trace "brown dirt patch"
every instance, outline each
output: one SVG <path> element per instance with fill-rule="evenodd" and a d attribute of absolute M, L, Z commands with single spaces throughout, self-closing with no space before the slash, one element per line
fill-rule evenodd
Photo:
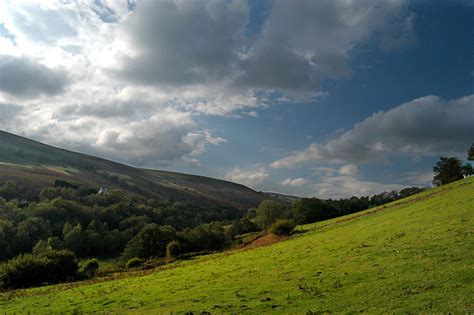
<path fill-rule="evenodd" d="M 264 246 L 268 246 L 288 239 L 290 237 L 286 236 L 279 236 L 271 234 L 267 234 L 258 238 L 247 244 L 243 245 L 240 249 L 246 250 Z"/>

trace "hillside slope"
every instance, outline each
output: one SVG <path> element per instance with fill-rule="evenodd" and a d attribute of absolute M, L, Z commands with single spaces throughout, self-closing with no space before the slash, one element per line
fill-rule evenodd
<path fill-rule="evenodd" d="M 146 197 L 158 198 L 168 201 L 190 201 L 205 205 L 210 204 L 223 204 L 241 208 L 257 206 L 266 196 L 242 185 L 206 177 L 163 171 L 140 169 L 88 155 L 73 152 L 50 146 L 5 132 L 0 131 L 0 185 L 7 180 L 13 180 L 30 190 L 37 191 L 45 186 L 52 186 L 57 179 L 92 187 L 120 188 L 129 192 Z"/>
<path fill-rule="evenodd" d="M 465 313 L 474 311 L 474 178 L 470 178 L 374 209 L 299 228 L 301 233 L 284 242 L 251 250 L 203 256 L 195 260 L 179 262 L 150 274 L 94 283 L 67 284 L 0 294 L 0 308 L 8 313 L 19 312 L 49 313 L 54 312 L 129 313 L 179 313 L 208 311 L 212 313 L 282 313 L 331 312 L 369 312 L 374 313 L 391 312 L 442 312 Z"/>

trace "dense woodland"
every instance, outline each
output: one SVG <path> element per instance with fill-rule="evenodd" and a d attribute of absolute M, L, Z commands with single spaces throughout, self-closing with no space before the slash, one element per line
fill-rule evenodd
<path fill-rule="evenodd" d="M 222 206 L 211 208 L 188 203 L 176 202 L 164 207 L 160 201 L 140 199 L 117 190 L 100 193 L 95 189 L 80 187 L 57 180 L 55 187 L 45 187 L 34 200 L 18 200 L 22 188 L 10 181 L 0 187 L 0 260 L 7 260 L 26 253 L 39 254 L 52 250 L 68 250 L 80 258 L 94 257 L 101 258 L 120 257 L 124 259 L 160 257 L 166 256 L 168 243 L 174 242 L 173 256 L 196 252 L 220 250 L 232 244 L 236 236 L 252 232 L 267 230 L 277 219 L 290 219 L 299 224 L 314 222 L 359 211 L 419 192 L 420 188 L 410 188 L 399 192 L 384 193 L 376 196 L 336 200 L 302 199 L 290 207 L 273 200 L 264 201 L 258 208 L 245 210 Z"/>

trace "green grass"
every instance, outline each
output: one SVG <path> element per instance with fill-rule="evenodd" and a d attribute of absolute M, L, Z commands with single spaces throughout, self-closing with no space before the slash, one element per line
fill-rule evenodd
<path fill-rule="evenodd" d="M 94 283 L 69 284 L 9 292 L 0 295 L 0 310 L 10 313 L 92 312 L 97 313 L 179 313 L 208 311 L 212 313 L 282 313 L 299 314 L 311 311 L 391 313 L 424 312 L 444 312 L 465 313 L 474 312 L 474 178 L 427 191 L 419 195 L 358 214 L 300 227 L 301 233 L 286 241 L 270 246 L 245 251 L 224 253 L 201 257 L 195 260 L 178 262 L 150 274 Z"/>

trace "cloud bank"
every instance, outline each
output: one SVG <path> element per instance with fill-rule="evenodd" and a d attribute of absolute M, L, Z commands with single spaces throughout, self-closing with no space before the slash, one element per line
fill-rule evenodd
<path fill-rule="evenodd" d="M 376 113 L 356 124 L 349 130 L 324 143 L 314 143 L 304 150 L 296 152 L 270 164 L 274 168 L 291 168 L 306 163 L 321 161 L 327 161 L 335 163 L 346 163 L 361 164 L 371 161 L 385 159 L 395 155 L 420 156 L 446 154 L 450 152 L 454 154 L 465 152 L 466 145 L 472 142 L 474 131 L 474 95 L 471 95 L 448 101 L 435 96 L 428 96 L 416 99 L 389 110 Z M 340 174 L 346 175 L 351 174 L 350 169 L 341 169 Z"/>
<path fill-rule="evenodd" d="M 284 180 L 279 182 L 279 185 L 283 186 L 296 187 L 302 187 L 308 184 L 309 184 L 309 180 L 303 178 L 299 178 L 291 179 L 293 178 L 288 178 Z"/>
<path fill-rule="evenodd" d="M 225 140 L 216 132 L 198 124 L 196 116 L 211 115 L 234 117 L 258 117 L 257 108 L 265 108 L 276 102 L 275 97 L 282 97 L 287 100 L 316 97 L 321 94 L 321 82 L 326 79 L 343 79 L 351 76 L 351 54 L 354 48 L 374 38 L 387 42 L 412 35 L 405 18 L 412 16 L 404 1 L 273 1 L 267 18 L 252 37 L 247 36 L 251 8 L 245 0 L 217 1 L 184 1 L 180 0 L 146 1 L 6 1 L 0 2 L 0 16 L 5 34 L 0 36 L 0 98 L 1 128 L 53 144 L 138 165 L 154 166 L 178 160 L 199 162 L 197 158 L 208 146 L 222 144 Z M 259 179 L 249 181 L 257 185 Z"/>
<path fill-rule="evenodd" d="M 263 167 L 260 167 L 254 170 L 244 170 L 237 168 L 234 169 L 225 176 L 225 178 L 231 181 L 242 184 L 251 188 L 255 189 L 259 189 L 264 182 L 268 177 L 269 175 Z"/>

